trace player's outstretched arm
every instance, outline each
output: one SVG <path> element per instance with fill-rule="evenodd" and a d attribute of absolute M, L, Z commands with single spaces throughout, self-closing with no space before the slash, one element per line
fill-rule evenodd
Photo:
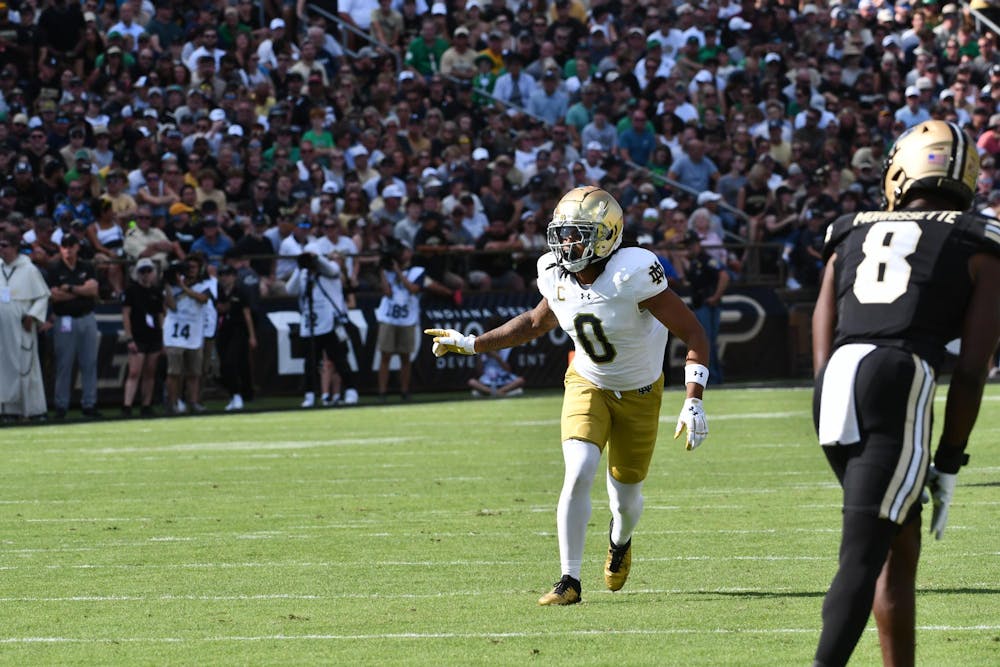
<path fill-rule="evenodd" d="M 686 431 L 686 450 L 694 450 L 708 437 L 708 425 L 702 402 L 703 391 L 708 379 L 708 370 L 706 364 L 709 358 L 709 341 L 703 328 L 687 305 L 669 288 L 638 304 L 647 310 L 671 331 L 684 341 L 688 347 L 685 372 L 686 398 L 679 416 L 674 436 L 675 439 Z"/>
<path fill-rule="evenodd" d="M 442 356 L 449 352 L 464 354 L 470 354 L 499 350 L 523 344 L 541 336 L 557 326 L 559 321 L 549 307 L 547 300 L 543 298 L 535 308 L 520 314 L 502 325 L 479 336 L 463 334 L 455 330 L 435 329 L 426 329 L 425 334 L 433 337 L 433 351 L 436 356 Z"/>
<path fill-rule="evenodd" d="M 996 287 L 1000 280 L 1000 258 L 979 253 L 969 263 L 975 285 L 963 325 L 961 350 L 949 387 L 942 433 L 928 480 L 933 506 L 930 530 L 938 540 L 942 538 L 958 473 L 965 460 L 964 450 L 978 415 L 990 360 L 1000 337 L 1000 301 Z"/>

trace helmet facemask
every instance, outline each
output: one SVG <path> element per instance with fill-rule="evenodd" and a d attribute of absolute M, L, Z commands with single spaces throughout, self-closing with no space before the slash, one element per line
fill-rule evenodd
<path fill-rule="evenodd" d="M 593 263 L 606 259 L 620 246 L 622 238 L 623 216 L 620 205 L 608 192 L 593 186 L 582 186 L 569 191 L 556 206 L 546 232 L 548 246 L 555 256 L 558 265 L 570 273 L 577 273 Z"/>
<path fill-rule="evenodd" d="M 579 220 L 568 220 L 561 223 L 552 223 L 547 229 L 547 240 L 549 248 L 554 254 L 558 263 L 562 268 L 571 273 L 579 272 L 587 266 L 594 260 L 597 244 L 601 241 L 607 239 L 611 230 L 601 223 Z"/>

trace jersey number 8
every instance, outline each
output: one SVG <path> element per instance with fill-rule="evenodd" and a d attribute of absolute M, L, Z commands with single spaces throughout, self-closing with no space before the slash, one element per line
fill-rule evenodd
<path fill-rule="evenodd" d="M 918 224 L 914 222 L 902 221 L 898 222 L 877 222 L 871 226 L 862 245 L 863 259 L 857 268 L 853 291 L 859 302 L 863 304 L 889 304 L 905 294 L 908 288 L 912 268 L 906 258 L 915 252 L 922 232 Z"/>

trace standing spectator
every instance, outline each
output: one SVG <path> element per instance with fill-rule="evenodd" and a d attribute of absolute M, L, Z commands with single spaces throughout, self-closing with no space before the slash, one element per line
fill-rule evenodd
<path fill-rule="evenodd" d="M 405 64 L 414 69 L 425 77 L 429 77 L 440 72 L 442 56 L 449 47 L 448 42 L 437 34 L 437 24 L 432 18 L 428 17 L 421 22 L 420 35 L 410 42 L 406 52 Z"/>
<path fill-rule="evenodd" d="M 640 109 L 635 109 L 631 114 L 629 124 L 618 135 L 619 152 L 622 159 L 633 162 L 644 167 L 648 162 L 655 146 L 655 134 L 647 122 L 646 113 Z"/>
<path fill-rule="evenodd" d="M 81 3 L 64 0 L 53 0 L 41 13 L 38 19 L 38 35 L 41 60 L 47 61 L 53 58 L 71 59 L 81 42 L 81 37 L 86 24 L 84 20 Z"/>
<path fill-rule="evenodd" d="M 166 314 L 163 324 L 163 343 L 167 358 L 167 411 L 172 414 L 187 412 L 187 406 L 179 400 L 182 380 L 187 388 L 187 398 L 194 412 L 203 412 L 205 407 L 200 404 L 200 391 L 203 359 L 205 317 L 204 309 L 211 297 L 209 287 L 200 285 L 201 263 L 192 257 L 179 266 L 172 266 L 166 271 L 164 295 Z"/>
<path fill-rule="evenodd" d="M 718 337 L 721 320 L 721 302 L 730 280 L 724 266 L 705 251 L 699 233 L 693 229 L 688 231 L 685 241 L 688 263 L 684 273 L 691 290 L 691 300 L 690 305 L 708 338 L 710 349 L 709 373 L 710 381 L 714 384 L 721 384 L 723 380 L 721 361 L 718 348 Z"/>
<path fill-rule="evenodd" d="M 416 327 L 420 321 L 420 295 L 425 279 L 425 271 L 423 267 L 410 266 L 413 254 L 410 248 L 400 243 L 386 253 L 380 267 L 382 297 L 376 312 L 376 319 L 379 323 L 377 345 L 380 356 L 378 375 L 379 402 L 386 403 L 391 359 L 397 354 L 400 360 L 399 381 L 401 398 L 405 401 L 409 399 L 412 356 L 416 350 Z"/>
<path fill-rule="evenodd" d="M 148 257 L 154 260 L 161 272 L 166 268 L 171 258 L 184 260 L 185 254 L 178 241 L 171 241 L 161 229 L 152 226 L 152 216 L 149 207 L 144 207 L 137 211 L 135 218 L 136 225 L 128 231 L 124 241 L 124 249 L 126 258 L 131 262 L 135 262 L 142 258 Z M 104 206 L 110 206 L 110 202 L 106 202 Z"/>
<path fill-rule="evenodd" d="M 0 418 L 7 419 L 45 417 L 46 401 L 38 350 L 37 329 L 45 320 L 50 291 L 40 271 L 26 256 L 19 253 L 21 235 L 10 225 L 0 227 L 0 328 Z"/>
<path fill-rule="evenodd" d="M 921 104 L 921 94 L 919 88 L 913 84 L 905 89 L 906 104 L 895 112 L 895 120 L 903 124 L 905 130 L 931 119 L 930 114 Z"/>
<path fill-rule="evenodd" d="M 78 364 L 82 387 L 82 414 L 90 418 L 101 418 L 97 408 L 97 376 L 98 330 L 94 309 L 98 299 L 98 283 L 93 266 L 78 260 L 79 242 L 76 236 L 66 233 L 60 243 L 60 259 L 50 266 L 47 277 L 53 304 L 53 313 L 56 319 L 54 330 L 54 344 L 56 360 L 56 376 L 54 393 L 55 417 L 65 418 L 70 402 L 74 365 Z"/>
<path fill-rule="evenodd" d="M 967 212 L 972 204 L 979 163 L 974 145 L 957 125 L 933 120 L 900 137 L 884 167 L 882 212 L 841 217 L 828 229 L 823 254 L 827 262 L 812 320 L 815 381 L 814 421 L 825 457 L 843 490 L 838 570 L 822 604 L 823 625 L 813 664 L 846 665 L 874 610 L 884 664 L 913 665 L 916 661 L 916 576 L 921 547 L 921 494 L 926 482 L 931 501 L 930 533 L 940 540 L 944 534 L 960 468 L 968 462 L 965 450 L 978 415 L 989 364 L 1000 337 L 1000 314 L 997 285 L 1000 280 L 1000 252 L 995 225 Z M 949 341 L 959 337 L 963 343 L 952 373 L 938 444 L 931 463 L 931 428 L 936 380 Z M 955 160 L 929 160 L 940 151 Z"/>
<path fill-rule="evenodd" d="M 224 410 L 229 411 L 238 411 L 244 409 L 244 396 L 248 400 L 252 399 L 253 388 L 250 355 L 258 348 L 251 297 L 237 282 L 237 269 L 231 265 L 225 265 L 219 272 L 219 294 L 216 306 L 219 314 L 219 323 L 217 337 L 222 382 L 231 398 Z"/>
<path fill-rule="evenodd" d="M 122 296 L 122 321 L 128 353 L 128 372 L 125 383 L 122 413 L 126 417 L 131 417 L 135 396 L 141 384 L 141 417 L 153 417 L 152 401 L 158 362 L 162 352 L 163 340 L 164 295 L 157 273 L 156 263 L 147 257 L 139 260 L 136 265 L 134 278 Z"/>
<path fill-rule="evenodd" d="M 713 161 L 705 155 L 705 145 L 701 140 L 692 138 L 685 145 L 685 153 L 673 163 L 667 175 L 669 179 L 677 181 L 697 193 L 707 190 L 710 190 L 719 177 L 719 170 Z"/>

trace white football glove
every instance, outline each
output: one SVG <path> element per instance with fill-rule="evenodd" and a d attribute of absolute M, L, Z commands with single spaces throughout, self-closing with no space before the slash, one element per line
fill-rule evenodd
<path fill-rule="evenodd" d="M 424 333 L 433 337 L 433 345 L 432 349 L 433 353 L 436 357 L 440 357 L 450 352 L 467 355 L 471 355 L 475 354 L 475 349 L 474 345 L 476 337 L 475 335 L 465 335 L 453 329 L 426 329 Z"/>
<path fill-rule="evenodd" d="M 707 418 L 702 406 L 702 400 L 697 398 L 687 398 L 680 413 L 674 435 L 675 440 L 685 429 L 687 430 L 686 445 L 686 450 L 692 450 L 698 447 L 708 436 L 708 429 Z"/>
<path fill-rule="evenodd" d="M 940 472 L 932 465 L 929 470 L 927 478 L 927 486 L 929 490 L 933 507 L 930 531 L 938 541 L 942 538 L 947 521 L 950 504 L 952 500 L 957 480 L 957 474 L 952 474 Z"/>

